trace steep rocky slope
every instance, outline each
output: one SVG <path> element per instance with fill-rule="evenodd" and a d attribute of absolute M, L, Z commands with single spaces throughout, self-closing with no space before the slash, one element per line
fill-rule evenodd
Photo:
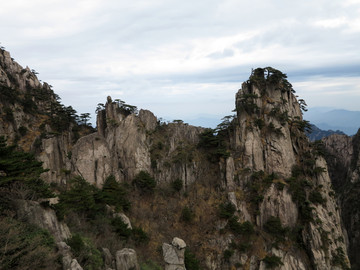
<path fill-rule="evenodd" d="M 186 269 L 198 269 L 198 265 L 205 269 L 347 269 L 349 265 L 339 212 L 325 162 L 318 149 L 308 141 L 304 132 L 308 125 L 302 118 L 301 108 L 306 104 L 295 99 L 292 87 L 283 73 L 271 68 L 255 69 L 236 95 L 236 116 L 226 117 L 216 130 L 191 126 L 181 122 L 163 123 L 150 112 L 107 97 L 106 105 L 99 105 L 96 133 L 75 135 L 77 125 L 69 108 L 53 111 L 51 104 L 58 104 L 49 86 L 38 83 L 34 72 L 26 73 L 2 50 L 2 94 L 1 106 L 3 117 L 9 112 L 19 111 L 21 116 L 1 120 L 0 131 L 13 142 L 21 142 L 24 149 L 33 149 L 48 170 L 42 177 L 50 183 L 59 200 L 51 200 L 59 218 L 67 224 L 73 236 L 68 242 L 80 263 L 86 269 L 106 267 L 120 269 L 122 248 L 131 248 L 137 251 L 139 261 L 149 266 L 156 262 L 169 268 L 169 259 L 164 263 L 161 248 L 175 237 L 183 239 L 187 246 L 184 255 Z M 19 207 L 18 216 L 26 216 L 26 209 L 34 209 L 40 205 L 28 202 Z M 27 113 L 23 102 L 26 96 L 40 109 Z M 54 129 L 63 124 L 61 114 L 70 116 L 70 129 Z M 15 139 L 21 126 L 25 126 L 30 138 Z M 38 97 L 39 88 L 46 90 L 50 97 L 42 103 Z M 45 224 L 36 224 L 51 231 Z M 8 98 L 16 92 L 14 100 Z M 132 263 L 133 267 L 138 268 L 137 263 Z M 101 251 L 104 257 L 97 255 Z M 128 250 L 126 254 L 135 254 Z"/>
<path fill-rule="evenodd" d="M 322 140 L 327 152 L 326 159 L 329 165 L 330 170 L 329 171 L 335 189 L 338 195 L 338 200 L 340 205 L 343 222 L 347 232 L 349 245 L 349 255 L 353 269 L 360 269 L 360 260 L 359 255 L 360 247 L 359 243 L 360 229 L 359 225 L 360 219 L 360 208 L 358 196 L 360 193 L 360 174 L 359 170 L 360 166 L 359 160 L 360 160 L 359 152 L 360 148 L 360 131 L 352 137 L 345 135 L 332 135 Z"/>
<path fill-rule="evenodd" d="M 266 225 L 271 217 L 278 217 L 283 225 L 290 229 L 295 230 L 300 228 L 297 240 L 301 240 L 303 249 L 289 248 L 280 245 L 278 249 L 274 248 L 270 245 L 265 245 L 265 251 L 274 253 L 281 257 L 289 265 L 284 265 L 284 269 L 307 269 L 311 267 L 317 269 L 330 269 L 336 262 L 331 259 L 347 251 L 343 240 L 343 236 L 338 208 L 334 198 L 325 160 L 312 148 L 304 134 L 308 123 L 302 120 L 301 108 L 304 104 L 302 101 L 298 102 L 293 94 L 293 89 L 281 72 L 269 68 L 255 70 L 248 82 L 244 83 L 236 98 L 237 106 L 237 125 L 235 125 L 235 135 L 233 146 L 238 150 L 233 153 L 235 160 L 235 171 L 241 172 L 245 169 L 253 174 L 239 175 L 239 181 L 242 186 L 250 185 L 251 196 L 258 196 L 259 200 L 253 207 L 255 211 L 254 221 L 259 226 L 266 229 Z M 259 170 L 268 183 L 255 187 L 254 193 L 254 173 L 258 174 Z M 308 256 L 298 256 L 302 249 Z M 342 267 L 347 267 L 345 261 Z"/>
<path fill-rule="evenodd" d="M 0 112 L 1 116 L 0 121 L 0 136 L 5 136 L 9 143 L 14 143 L 26 151 L 36 152 L 40 159 L 49 170 L 46 177 L 53 182 L 61 182 L 64 176 L 64 172 L 69 165 L 66 158 L 72 146 L 78 138 L 94 130 L 90 127 L 82 124 L 75 110 L 70 106 L 67 107 L 61 104 L 59 96 L 55 94 L 50 85 L 46 83 L 41 83 L 36 76 L 36 71 L 22 67 L 11 58 L 10 53 L 0 48 Z"/>

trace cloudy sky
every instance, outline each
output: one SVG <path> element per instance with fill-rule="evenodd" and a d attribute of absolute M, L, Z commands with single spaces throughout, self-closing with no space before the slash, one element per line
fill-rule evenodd
<path fill-rule="evenodd" d="M 13 0 L 2 1 L 0 12 L 0 42 L 20 65 L 27 66 L 39 72 L 39 79 L 48 82 L 66 105 L 72 105 L 79 113 L 88 112 L 94 113 L 97 103 L 105 103 L 107 95 L 124 100 L 130 104 L 153 111 L 157 116 L 167 119 L 192 119 L 200 117 L 219 117 L 229 115 L 234 107 L 234 97 L 242 82 L 248 79 L 252 68 L 271 66 L 287 74 L 298 95 L 306 100 L 310 108 L 321 106 L 360 110 L 360 0 L 309 0 L 297 1 L 275 0 L 266 1 L 254 0 L 191 0 L 126 0 Z"/>

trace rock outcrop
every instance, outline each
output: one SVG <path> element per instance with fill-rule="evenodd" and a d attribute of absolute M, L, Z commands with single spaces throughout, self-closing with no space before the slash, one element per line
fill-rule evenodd
<path fill-rule="evenodd" d="M 185 262 L 184 262 L 186 243 L 181 239 L 176 237 L 172 240 L 172 244 L 163 243 L 162 247 L 163 255 L 165 263 L 165 270 L 185 270 Z"/>
<path fill-rule="evenodd" d="M 304 100 L 297 100 L 291 85 L 280 71 L 271 68 L 255 69 L 236 95 L 236 116 L 220 124 L 216 130 L 191 126 L 178 120 L 171 123 L 160 122 L 150 111 L 141 110 L 120 100 L 108 97 L 105 105 L 99 104 L 97 111 L 97 131 L 89 135 L 91 128 L 76 123 L 73 109 L 60 104 L 50 86 L 39 82 L 34 71 L 17 65 L 6 51 L 0 50 L 0 114 L 0 133 L 26 150 L 32 150 L 49 171 L 43 174 L 45 181 L 57 183 L 56 193 L 69 188 L 68 179 L 78 175 L 99 188 L 94 196 L 89 192 L 91 206 L 86 211 L 105 208 L 103 201 L 101 207 L 94 207 L 102 197 L 97 193 L 111 174 L 127 188 L 133 209 L 127 215 L 110 213 L 107 218 L 120 217 L 128 229 L 145 234 L 138 226 L 143 225 L 152 236 L 143 235 L 149 246 L 138 248 L 156 259 L 156 247 L 171 235 L 180 235 L 185 241 L 174 237 L 171 244 L 162 244 L 166 270 L 185 269 L 185 242 L 191 247 L 199 247 L 193 252 L 200 256 L 202 266 L 207 269 L 264 269 L 274 267 L 281 269 L 347 269 L 349 265 L 346 234 L 342 228 L 339 209 L 328 173 L 333 177 L 334 188 L 339 191 L 343 217 L 349 236 L 350 253 L 356 266 L 359 237 L 358 224 L 360 215 L 357 201 L 352 192 L 359 187 L 360 148 L 359 137 L 331 137 L 323 142 L 334 158 L 327 162 L 337 165 L 328 167 L 318 146 L 309 142 L 304 133 L 309 124 L 302 119 L 301 109 L 305 106 Z M 71 235 L 66 225 L 58 221 L 53 209 L 41 207 L 38 202 L 17 201 L 17 216 L 48 230 L 53 234 L 63 258 L 64 269 L 82 269 L 64 241 Z M 106 245 L 101 245 L 106 268 L 119 270 L 140 269 L 135 249 L 107 246 L 113 251 L 118 250 L 113 258 Z M 156 180 L 157 188 L 153 193 L 145 194 L 129 184 L 142 171 Z M 110 220 L 105 223 L 108 235 L 115 235 Z M 88 224 L 99 231 L 100 225 Z M 137 246 L 136 239 L 130 239 L 131 243 Z M 81 221 L 97 215 L 93 213 Z"/>
<path fill-rule="evenodd" d="M 71 237 L 70 231 L 67 225 L 63 222 L 59 222 L 53 209 L 47 208 L 42 207 L 37 201 L 19 200 L 15 201 L 15 206 L 17 213 L 18 218 L 48 231 L 53 236 L 59 251 L 62 257 L 63 270 L 83 270 L 83 269 L 78 262 L 74 257 L 69 246 L 64 242 Z"/>
<path fill-rule="evenodd" d="M 322 140 L 324 147 L 324 155 L 329 166 L 329 171 L 332 182 L 336 191 L 341 210 L 342 220 L 343 221 L 345 234 L 344 241 L 348 244 L 349 256 L 351 263 L 352 269 L 358 269 L 360 266 L 360 259 L 358 255 L 360 250 L 360 230 L 358 225 L 360 222 L 360 206 L 358 198 L 360 191 L 360 150 L 360 132 L 352 137 L 344 135 L 332 135 Z"/>
<path fill-rule="evenodd" d="M 49 231 L 54 237 L 56 242 L 62 242 L 66 240 L 71 236 L 70 231 L 68 227 L 65 223 L 58 221 L 56 214 L 54 210 L 50 208 L 43 208 L 39 202 L 26 200 L 17 200 L 15 203 L 18 218 L 25 220 L 30 223 L 38 226 Z"/>
<path fill-rule="evenodd" d="M 127 248 L 124 248 L 124 249 L 117 251 L 116 254 L 115 258 L 116 260 L 116 270 L 140 270 L 140 268 L 137 260 L 137 256 L 135 250 Z"/>
<path fill-rule="evenodd" d="M 57 245 L 62 256 L 62 258 L 63 270 L 83 270 L 83 269 L 80 265 L 77 260 L 73 258 L 73 256 L 71 252 L 71 248 L 64 242 L 59 242 Z"/>
<path fill-rule="evenodd" d="M 253 213 L 252 221 L 269 232 L 268 219 L 279 220 L 281 225 L 291 230 L 302 226 L 301 237 L 305 249 L 289 250 L 284 253 L 286 248 L 279 246 L 276 250 L 265 244 L 264 253 L 272 256 L 276 254 L 280 257 L 285 269 L 311 268 L 318 269 L 336 269 L 340 264 L 344 267 L 350 266 L 346 254 L 347 248 L 343 241 L 344 235 L 342 231 L 340 215 L 331 185 L 325 160 L 320 156 L 315 154 L 304 133 L 308 123 L 302 119 L 301 107 L 305 104 L 302 100 L 298 102 L 293 94 L 293 89 L 286 79 L 285 75 L 278 71 L 270 68 L 260 69 L 254 70 L 248 82 L 244 82 L 236 97 L 236 108 L 237 114 L 232 123 L 234 134 L 231 140 L 233 149 L 231 156 L 234 161 L 234 165 L 223 166 L 231 172 L 225 174 L 233 176 L 242 188 L 252 196 L 248 211 Z M 341 263 L 333 261 L 330 257 L 342 257 Z M 230 192 L 235 192 L 237 187 L 232 184 L 228 187 Z M 260 263 L 259 270 L 263 268 L 265 263 Z M 299 252 L 308 255 L 299 257 Z M 231 179 L 227 179 L 227 183 L 232 183 Z"/>

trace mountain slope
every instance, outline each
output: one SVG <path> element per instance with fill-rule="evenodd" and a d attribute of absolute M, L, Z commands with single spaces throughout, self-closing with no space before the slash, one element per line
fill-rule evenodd
<path fill-rule="evenodd" d="M 360 269 L 360 260 L 358 255 L 360 249 L 359 240 L 359 209 L 358 196 L 360 193 L 360 181 L 359 162 L 360 158 L 359 154 L 360 146 L 360 132 L 351 137 L 344 135 L 332 135 L 323 139 L 324 144 L 327 151 L 326 159 L 329 165 L 331 178 L 335 189 L 337 191 L 338 197 L 342 211 L 343 222 L 347 231 L 349 242 L 349 254 L 352 264 L 352 269 Z"/>
<path fill-rule="evenodd" d="M 26 199 L 16 204 L 17 216 L 43 227 L 56 234 L 56 228 L 69 228 L 71 234 L 58 233 L 57 242 L 62 249 L 64 270 L 75 261 L 87 269 L 119 268 L 119 251 L 127 247 L 136 250 L 140 264 L 166 266 L 160 246 L 177 236 L 183 239 L 188 247 L 184 255 L 186 269 L 246 269 L 347 269 L 349 265 L 339 212 L 327 171 L 327 166 L 318 149 L 308 141 L 304 132 L 308 125 L 302 118 L 301 109 L 305 103 L 296 100 L 291 84 L 286 80 L 286 75 L 272 68 L 256 69 L 236 94 L 236 116 L 225 118 L 216 130 L 191 126 L 180 122 L 162 123 L 150 112 L 108 97 L 106 104 L 97 108 L 97 131 L 90 134 L 88 128 L 74 140 L 74 129 L 79 126 L 70 117 L 67 128 L 55 129 L 58 125 L 51 125 L 66 109 L 54 112 L 51 105 L 57 100 L 51 98 L 42 103 L 36 97 L 40 85 L 34 83 L 26 88 L 26 78 L 21 77 L 22 69 L 12 63 L 16 68 L 9 69 L 11 58 L 3 51 L 3 84 L 10 93 L 19 91 L 13 103 L 1 100 L 1 108 L 9 107 L 13 113 L 18 107 L 22 116 L 0 122 L 0 129 L 13 142 L 20 127 L 28 122 L 43 123 L 45 136 L 38 136 L 42 124 L 27 127 L 33 135 L 28 139 L 24 138 L 24 145 L 29 144 L 48 171 L 41 176 L 50 184 L 58 199 L 38 203 Z M 41 108 L 26 114 L 22 100 L 26 94 Z M 33 219 L 29 212 L 50 218 L 55 227 L 40 222 L 42 218 Z M 69 246 L 62 244 L 65 239 Z"/>

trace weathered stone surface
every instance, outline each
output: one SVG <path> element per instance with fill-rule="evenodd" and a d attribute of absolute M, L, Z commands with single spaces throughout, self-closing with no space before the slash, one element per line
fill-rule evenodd
<path fill-rule="evenodd" d="M 180 250 L 186 248 L 186 243 L 181 239 L 177 237 L 175 237 L 172 241 L 172 246 L 173 246 Z"/>
<path fill-rule="evenodd" d="M 71 248 L 64 242 L 61 241 L 57 243 L 57 246 L 62 257 L 62 260 L 63 270 L 81 270 L 83 269 L 80 265 L 77 260 L 73 258 L 73 256 L 71 252 Z"/>
<path fill-rule="evenodd" d="M 360 156 L 359 154 L 360 144 L 359 140 L 360 136 L 360 132 L 351 137 L 344 135 L 332 135 L 322 140 L 329 155 L 325 155 L 326 160 L 329 165 L 329 173 L 335 189 L 338 193 L 338 201 L 340 202 L 342 219 L 344 226 L 345 243 L 348 245 L 348 252 L 352 267 L 356 269 L 360 264 L 360 259 L 359 255 L 360 247 L 360 228 L 358 225 L 360 222 L 360 211 L 357 203 L 360 192 L 359 184 L 360 178 Z"/>
<path fill-rule="evenodd" d="M 116 270 L 140 270 L 140 268 L 137 260 L 137 256 L 135 250 L 127 248 L 124 248 L 124 249 L 117 251 L 116 254 L 115 258 L 116 260 Z"/>
<path fill-rule="evenodd" d="M 139 117 L 141 121 L 144 125 L 146 129 L 146 130 L 151 131 L 155 130 L 156 127 L 158 123 L 157 124 L 157 119 L 152 112 L 151 112 L 147 110 L 140 110 L 139 113 Z"/>
<path fill-rule="evenodd" d="M 43 162 L 43 167 L 49 169 L 49 171 L 44 173 L 42 176 L 46 181 L 64 184 L 66 183 L 66 171 L 70 171 L 70 163 L 67 157 L 68 150 L 68 146 L 70 143 L 70 138 L 64 134 L 60 136 L 54 137 L 42 140 L 42 147 L 43 151 L 39 154 L 38 159 Z"/>
<path fill-rule="evenodd" d="M 302 119 L 300 108 L 295 96 L 288 90 L 280 91 L 276 85 L 266 84 L 259 86 L 252 82 L 242 84 L 242 89 L 236 94 L 236 104 L 237 116 L 232 124 L 233 129 L 229 131 L 230 141 L 225 143 L 229 146 L 230 157 L 221 159 L 218 163 L 209 163 L 205 155 L 196 147 L 199 141 L 199 134 L 205 129 L 181 123 L 159 123 L 151 112 L 142 110 L 137 114 L 122 111 L 117 100 L 113 101 L 109 96 L 104 110 L 98 112 L 98 132 L 82 138 L 73 146 L 70 133 L 49 137 L 42 140 L 39 158 L 49 170 L 43 177 L 50 182 L 65 183 L 70 176 L 76 174 L 83 176 L 87 181 L 101 187 L 106 177 L 113 173 L 117 180 L 130 182 L 140 170 L 149 171 L 159 183 L 168 183 L 176 179 L 182 179 L 185 191 L 194 181 L 205 181 L 210 178 L 215 191 L 220 189 L 227 193 L 229 201 L 235 204 L 240 223 L 246 220 L 262 227 L 271 215 L 279 217 L 283 226 L 293 227 L 298 221 L 298 206 L 292 200 L 286 179 L 290 178 L 292 166 L 301 162 L 302 158 L 299 154 L 302 149 L 301 134 L 294 135 L 292 126 Z M 281 269 L 309 269 L 309 265 L 317 265 L 318 269 L 336 269 L 331 264 L 331 257 L 338 249 L 343 248 L 346 260 L 346 242 L 341 241 L 345 234 L 341 230 L 341 222 L 335 199 L 331 196 L 332 190 L 327 172 L 308 179 L 319 191 L 326 202 L 322 204 L 311 204 L 314 221 L 304 226 L 303 237 L 306 253 L 299 254 L 292 250 L 268 250 L 268 239 L 264 239 L 257 252 L 270 252 L 279 256 L 284 264 Z M 41 84 L 29 68 L 24 69 L 12 60 L 8 52 L 0 50 L 0 84 L 17 88 L 24 94 L 27 88 L 51 89 L 47 84 Z M 70 235 L 67 228 L 57 221 L 54 213 L 49 213 L 34 202 L 20 204 L 18 215 L 41 227 L 48 229 L 55 237 L 56 241 L 63 241 Z M 229 267 L 223 260 L 223 251 L 229 248 L 231 242 L 235 239 L 233 233 L 228 231 L 225 235 L 206 236 L 205 241 L 214 252 L 206 255 L 206 263 L 209 269 L 222 269 Z M 258 196 L 265 199 L 257 205 L 249 205 L 249 198 L 243 198 L 252 177 L 243 172 L 255 173 L 261 170 L 268 174 L 274 173 L 284 186 L 282 190 L 275 188 L 276 180 L 266 186 Z M 334 149 L 336 157 L 344 168 L 351 164 L 357 168 L 360 164 L 360 159 L 352 160 L 354 150 L 351 146 L 352 139 L 335 138 L 325 141 L 326 147 Z M 185 243 L 180 239 L 174 239 L 172 244 L 163 244 L 166 269 L 184 269 L 184 251 Z M 33 124 L 19 104 L 12 107 L 14 122 L 4 123 L 0 118 L 0 135 L 8 135 L 13 140 L 19 127 L 24 126 L 29 129 Z M 135 251 L 128 249 L 116 252 L 116 269 L 138 268 Z M 259 255 L 235 253 L 230 261 L 234 264 L 236 260 L 247 264 L 248 269 L 261 269 L 265 267 Z M 61 245 L 64 252 L 63 259 L 67 269 L 81 269 L 66 246 Z M 257 96 L 253 101 L 259 111 L 251 113 L 246 110 L 241 102 L 244 95 Z M 358 168 L 344 174 L 351 183 L 358 181 L 360 172 Z M 360 215 L 357 213 L 348 220 L 351 232 L 358 225 Z M 224 229 L 228 221 L 218 219 L 214 224 L 215 230 Z M 285 122 L 273 115 L 274 109 L 278 113 L 286 113 Z M 326 168 L 326 164 L 321 158 L 317 158 L 315 166 Z M 358 242 L 358 231 L 354 231 L 350 240 Z M 153 155 L 155 147 L 159 142 L 163 148 Z M 45 126 L 46 133 L 52 132 L 49 126 Z M 39 135 L 39 130 L 33 130 L 35 137 Z M 218 199 L 208 195 L 212 202 Z M 106 255 L 109 264 L 111 254 Z M 346 177 L 339 177 L 339 183 Z M 352 195 L 348 192 L 345 199 Z M 124 221 L 131 227 L 131 222 Z M 307 190 L 306 199 L 310 196 Z M 126 216 L 122 220 L 128 220 Z"/>
<path fill-rule="evenodd" d="M 167 264 L 181 264 L 180 258 L 178 256 L 176 250 L 171 244 L 163 243 L 162 247 L 164 260 Z"/>
<path fill-rule="evenodd" d="M 132 180 L 136 174 L 142 170 L 147 171 L 151 171 L 151 165 L 149 149 L 145 129 L 142 125 L 140 120 L 136 115 L 132 114 L 123 119 L 118 118 L 116 124 L 112 127 L 107 127 L 106 140 L 112 152 L 112 158 L 118 162 L 121 162 L 120 170 L 122 173 L 122 178 L 126 180 Z"/>
<path fill-rule="evenodd" d="M 4 50 L 0 50 L 0 83 L 9 87 L 17 88 L 26 91 L 27 87 L 36 88 L 41 88 L 42 85 L 37 78 L 34 72 L 32 72 L 27 66 L 25 69 L 12 59 L 9 52 Z"/>
<path fill-rule="evenodd" d="M 108 176 L 112 174 L 116 175 L 116 163 L 112 163 L 112 154 L 106 141 L 103 137 L 98 135 L 96 132 L 87 136 L 80 138 L 73 148 L 71 161 L 73 169 L 76 174 L 80 175 L 87 181 L 99 187 L 101 187 Z"/>
<path fill-rule="evenodd" d="M 281 222 L 284 226 L 293 227 L 296 223 L 298 219 L 298 209 L 297 205 L 293 202 L 292 198 L 286 187 L 281 190 L 277 189 L 274 184 L 267 190 L 265 196 L 264 194 L 264 199 L 260 207 L 260 226 L 263 226 L 266 222 L 271 216 L 278 217 L 280 218 Z"/>
<path fill-rule="evenodd" d="M 105 266 L 105 268 L 112 268 L 114 266 L 113 261 L 113 257 L 108 248 L 102 248 L 103 257 Z"/>
<path fill-rule="evenodd" d="M 18 217 L 26 220 L 30 223 L 38 226 L 49 231 L 54 237 L 56 242 L 60 242 L 68 239 L 71 235 L 69 229 L 65 223 L 58 221 L 56 216 L 55 211 L 49 208 L 45 208 L 41 207 L 39 203 L 34 201 L 16 200 L 16 208 Z"/>
<path fill-rule="evenodd" d="M 182 239 L 176 237 L 173 239 L 171 244 L 163 243 L 162 247 L 164 260 L 166 264 L 165 267 L 166 270 L 181 270 L 185 269 L 184 258 L 184 256 L 186 244 Z"/>
<path fill-rule="evenodd" d="M 285 180 L 291 177 L 293 165 L 298 165 L 303 158 L 300 154 L 307 142 L 304 134 L 293 128 L 295 123 L 301 123 L 302 116 L 299 104 L 295 97 L 290 90 L 280 91 L 277 86 L 266 83 L 259 89 L 256 83 L 244 83 L 236 96 L 236 107 L 237 113 L 235 133 L 235 137 L 232 141 L 237 152 L 238 159 L 234 163 L 235 171 L 245 169 L 254 172 L 262 171 L 275 177 L 272 184 L 263 193 L 263 199 L 259 206 L 260 212 L 256 219 L 257 225 L 263 226 L 270 216 L 279 217 L 283 226 L 294 227 L 298 222 L 298 205 L 294 203 Z M 312 264 L 317 265 L 318 269 L 331 269 L 331 254 L 335 254 L 340 247 L 346 255 L 346 248 L 345 244 L 335 239 L 340 239 L 345 236 L 341 230 L 341 222 L 336 201 L 329 194 L 333 193 L 329 176 L 326 172 L 312 177 L 310 181 L 318 188 L 321 195 L 327 202 L 323 204 L 312 204 L 313 209 L 312 215 L 317 222 L 311 222 L 303 232 L 303 239 Z M 281 260 L 286 262 L 288 269 L 307 269 L 306 256 L 291 255 L 279 253 Z M 241 187 L 245 188 L 250 184 L 251 178 L 243 174 L 239 178 Z M 314 159 L 316 168 L 327 168 L 326 164 L 322 158 L 316 156 Z M 250 269 L 256 269 L 266 267 L 258 261 L 250 264 Z M 283 188 L 276 188 L 276 181 L 280 181 Z M 287 116 L 285 121 L 280 118 L 281 114 Z M 324 235 L 329 235 L 328 240 Z"/>
<path fill-rule="evenodd" d="M 230 157 L 226 159 L 226 186 L 229 191 L 233 191 L 236 187 L 234 180 L 235 167 L 233 158 L 231 157 Z"/>
<path fill-rule="evenodd" d="M 76 259 L 72 259 L 69 270 L 83 270 L 83 268 L 81 267 Z"/>
<path fill-rule="evenodd" d="M 255 85 L 249 86 L 245 82 L 236 96 L 236 100 L 238 116 L 237 119 L 240 129 L 237 129 L 237 148 L 243 149 L 243 166 L 257 171 L 261 170 L 270 173 L 276 173 L 284 177 L 289 177 L 291 174 L 291 167 L 296 161 L 289 129 L 287 123 L 283 126 L 276 117 L 268 117 L 268 113 L 275 107 L 282 112 L 287 112 L 289 117 L 301 117 L 301 111 L 294 95 L 289 95 L 276 90 L 267 89 L 268 98 L 265 105 L 261 99 L 261 91 Z M 254 122 L 254 118 L 259 116 L 250 115 L 245 111 L 241 105 L 242 98 L 247 95 L 257 95 L 259 98 L 256 98 L 254 102 L 260 109 L 264 111 L 264 126 L 273 125 L 273 129 L 280 129 L 283 135 L 278 135 L 272 132 L 268 132 L 265 137 L 258 126 Z"/>

